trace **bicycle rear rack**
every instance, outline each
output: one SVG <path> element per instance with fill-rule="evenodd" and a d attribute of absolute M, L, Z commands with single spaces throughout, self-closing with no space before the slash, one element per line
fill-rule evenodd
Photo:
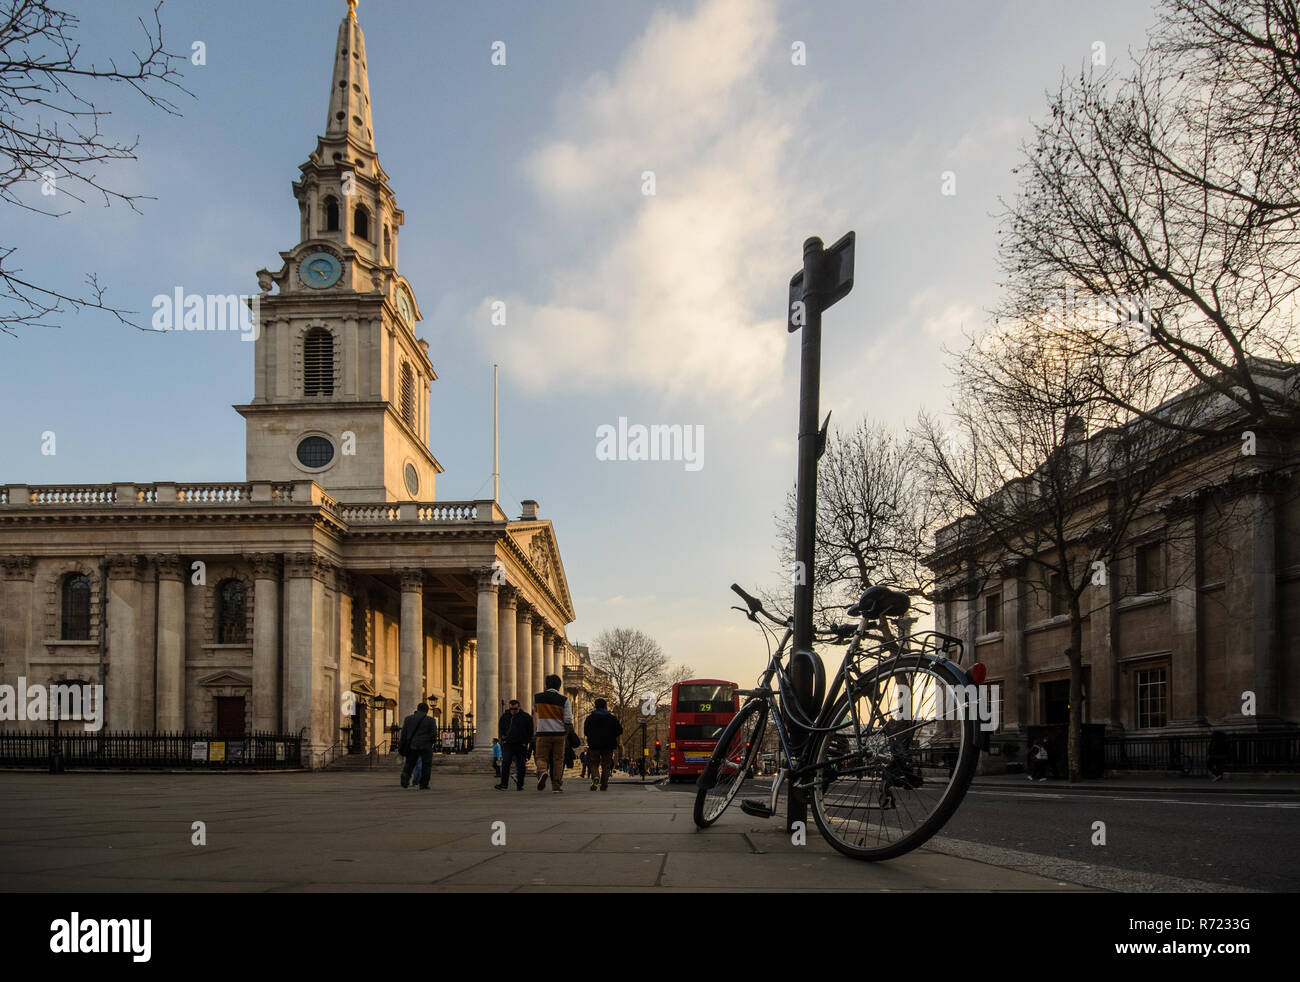
<path fill-rule="evenodd" d="M 913 655 L 920 656 L 933 656 L 960 665 L 964 656 L 964 643 L 961 639 L 934 631 L 925 631 L 899 638 L 884 641 L 871 646 L 859 648 L 856 659 L 882 660 L 889 657 Z"/>

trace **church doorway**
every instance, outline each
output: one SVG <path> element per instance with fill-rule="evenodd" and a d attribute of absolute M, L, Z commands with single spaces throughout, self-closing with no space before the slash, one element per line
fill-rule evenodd
<path fill-rule="evenodd" d="M 369 713 L 365 711 L 365 704 L 360 700 L 356 700 L 353 714 L 350 718 L 351 722 L 349 729 L 349 742 L 347 748 L 349 754 L 364 753 L 367 745 L 367 726 Z"/>
<path fill-rule="evenodd" d="M 233 696 L 231 697 L 216 697 L 216 723 L 217 737 L 236 737 L 245 735 L 245 700 L 243 696 Z"/>

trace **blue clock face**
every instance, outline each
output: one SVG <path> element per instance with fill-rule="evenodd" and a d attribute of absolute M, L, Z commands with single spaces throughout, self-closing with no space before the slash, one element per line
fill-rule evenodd
<path fill-rule="evenodd" d="M 325 252 L 316 252 L 308 255 L 301 260 L 299 267 L 299 277 L 303 284 L 313 289 L 321 289 L 334 285 L 342 276 L 342 264 L 335 256 Z"/>
<path fill-rule="evenodd" d="M 399 314 L 408 325 L 412 324 L 414 315 L 411 301 L 404 290 L 399 290 L 397 296 L 397 307 Z"/>

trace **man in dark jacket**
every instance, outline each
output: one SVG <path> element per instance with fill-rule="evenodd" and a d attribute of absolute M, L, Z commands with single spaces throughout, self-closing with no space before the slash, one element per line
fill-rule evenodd
<path fill-rule="evenodd" d="M 512 764 L 516 772 L 517 790 L 523 790 L 525 771 L 525 764 L 528 754 L 528 747 L 533 738 L 533 720 L 530 714 L 523 711 L 518 700 L 510 700 L 506 712 L 499 721 L 498 727 L 500 744 L 502 748 L 501 779 L 495 787 L 500 790 L 508 790 Z"/>
<path fill-rule="evenodd" d="M 420 790 L 428 790 L 432 766 L 432 750 L 436 733 L 435 721 L 428 714 L 428 705 L 420 701 L 415 712 L 404 719 L 400 740 L 400 746 L 405 747 L 405 761 L 400 780 L 401 788 L 407 788 L 417 760 L 421 762 Z"/>
<path fill-rule="evenodd" d="M 623 730 L 621 724 L 615 716 L 607 711 L 606 699 L 596 699 L 593 711 L 584 722 L 584 734 L 587 739 L 589 751 L 589 765 L 592 778 L 590 789 L 606 791 L 610 773 L 613 767 L 613 754 Z"/>

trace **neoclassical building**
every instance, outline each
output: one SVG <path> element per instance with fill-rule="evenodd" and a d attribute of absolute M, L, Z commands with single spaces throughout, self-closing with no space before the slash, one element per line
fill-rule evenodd
<path fill-rule="evenodd" d="M 441 467 L 429 448 L 428 388 L 436 378 L 427 343 L 414 333 L 421 316 L 412 286 L 398 270 L 400 211 L 375 149 L 364 39 L 351 5 L 337 33 L 325 131 L 291 187 L 300 209 L 299 239 L 277 271 L 259 270 L 259 321 L 251 401 L 235 407 L 246 421 L 246 479 L 232 484 L 125 483 L 73 486 L 0 485 L 0 680 L 104 682 L 107 730 L 236 734 L 255 731 L 302 734 L 317 764 L 341 752 L 387 748 L 392 728 L 421 700 L 436 695 L 443 726 L 495 723 L 507 698 L 528 699 L 545 676 L 578 659 L 564 632 L 575 615 L 554 531 L 532 500 L 511 520 L 496 501 L 438 501 L 434 486 Z"/>
<path fill-rule="evenodd" d="M 1082 721 L 1102 725 L 1107 739 L 1206 738 L 1212 729 L 1243 735 L 1295 730 L 1300 722 L 1300 488 L 1295 475 L 1300 458 L 1300 435 L 1292 428 L 1252 423 L 1227 399 L 1210 399 L 1196 421 L 1207 431 L 1171 442 L 1145 465 L 1162 475 L 1134 516 L 1106 572 L 1082 595 Z M 987 528 L 967 518 L 940 529 L 934 553 L 926 559 L 937 580 L 936 627 L 963 638 L 975 661 L 983 662 L 1000 708 L 1001 725 L 990 741 L 995 753 L 1023 756 L 1029 727 L 1063 725 L 1069 717 L 1069 615 L 1061 584 L 1036 565 L 1007 554 Z M 1070 527 L 1077 525 L 1081 553 L 1087 555 L 1085 536 L 1116 508 L 1117 485 L 1102 467 L 1071 502 Z M 1300 378 L 1297 365 L 1259 362 L 1293 387 Z M 1121 434 L 1105 430 L 1079 442 L 1100 447 Z M 1172 407 L 1203 390 L 1197 389 L 1166 404 Z M 1093 451 L 1088 459 L 1104 460 L 1104 452 Z"/>

